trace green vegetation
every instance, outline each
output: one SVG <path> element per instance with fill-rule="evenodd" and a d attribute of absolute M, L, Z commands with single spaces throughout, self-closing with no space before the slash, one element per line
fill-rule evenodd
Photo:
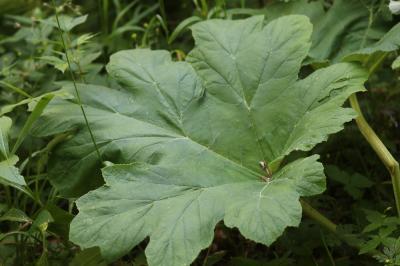
<path fill-rule="evenodd" d="M 289 265 L 400 265 L 400 79 L 400 25 L 394 1 L 374 0 L 325 0 L 255 1 L 247 0 L 140 1 L 109 0 L 89 1 L 18 1 L 0 0 L 0 202 L 0 265 L 209 265 Z"/>

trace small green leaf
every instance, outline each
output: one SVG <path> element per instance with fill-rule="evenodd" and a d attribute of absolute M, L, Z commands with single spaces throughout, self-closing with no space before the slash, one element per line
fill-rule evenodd
<path fill-rule="evenodd" d="M 0 217 L 0 221 L 5 221 L 22 222 L 30 222 L 32 221 L 22 210 L 14 208 L 12 208 L 9 210 L 4 214 Z"/>
<path fill-rule="evenodd" d="M 344 171 L 341 171 L 337 166 L 329 165 L 326 169 L 327 176 L 331 179 L 344 185 L 345 191 L 355 199 L 361 199 L 364 193 L 364 189 L 371 187 L 374 183 L 364 176 L 358 173 L 350 174 Z"/>
<path fill-rule="evenodd" d="M 65 71 L 68 67 L 68 63 L 65 61 L 55 56 L 41 56 L 43 57 L 39 57 L 39 59 L 50 65 L 51 65 L 63 73 L 65 72 Z"/>
<path fill-rule="evenodd" d="M 397 226 L 393 225 L 385 227 L 379 229 L 379 233 L 378 234 L 381 239 L 384 239 L 388 237 L 396 230 L 397 230 Z"/>
<path fill-rule="evenodd" d="M 36 230 L 37 230 L 43 234 L 47 229 L 49 224 L 49 223 L 54 222 L 54 219 L 48 210 L 42 210 L 37 216 L 33 222 L 31 227 L 30 230 L 31 233 Z"/>
<path fill-rule="evenodd" d="M 46 206 L 46 210 L 49 212 L 52 217 L 54 221 L 53 222 L 49 224 L 49 230 L 66 239 L 68 239 L 69 233 L 69 226 L 71 221 L 73 217 L 73 215 L 57 206 L 52 204 L 50 204 Z"/>
<path fill-rule="evenodd" d="M 15 165 L 18 161 L 19 160 L 17 156 L 13 155 L 7 159 L 0 162 L 0 183 L 7 185 L 13 186 L 19 188 L 22 186 L 26 186 L 26 183 L 23 176 L 19 174 L 19 169 L 15 167 Z"/>
<path fill-rule="evenodd" d="M 362 244 L 362 245 L 359 251 L 359 254 L 364 254 L 369 252 L 377 248 L 381 243 L 380 237 L 374 236 L 370 240 Z"/>
<path fill-rule="evenodd" d="M 54 94 L 49 94 L 47 95 L 42 97 L 37 103 L 29 116 L 22 129 L 18 136 L 18 137 L 14 145 L 12 150 L 12 154 L 15 154 L 21 144 L 25 138 L 28 134 L 31 128 L 34 123 L 40 116 L 47 105 L 54 96 Z"/>
<path fill-rule="evenodd" d="M 50 95 L 52 95 L 65 99 L 70 99 L 74 98 L 73 94 L 70 93 L 62 90 L 56 91 L 58 92 L 45 93 L 39 96 L 38 97 L 25 99 L 17 103 L 3 106 L 0 109 L 0 116 L 4 116 L 3 115 L 13 111 L 16 107 L 24 105 L 28 105 L 30 107 L 29 110 L 32 111 L 34 106 L 44 97 L 50 97 Z"/>
<path fill-rule="evenodd" d="M 84 23 L 87 19 L 88 15 L 85 15 L 77 17 L 73 17 L 65 15 L 59 15 L 58 17 L 60 24 L 61 30 L 64 32 L 69 32 L 74 28 L 79 25 Z M 43 20 L 42 23 L 51 25 L 52 26 L 56 28 L 58 28 L 58 24 L 55 17 L 53 17 L 46 20 Z"/>
<path fill-rule="evenodd" d="M 168 40 L 168 43 L 171 44 L 183 31 L 187 29 L 191 26 L 198 22 L 202 21 L 201 17 L 193 16 L 185 19 L 181 22 L 178 25 L 174 30 L 170 36 Z"/>
<path fill-rule="evenodd" d="M 0 160 L 3 160 L 8 158 L 9 154 L 9 148 L 8 137 L 10 129 L 11 129 L 12 121 L 9 117 L 5 116 L 1 117 L 0 118 Z"/>
<path fill-rule="evenodd" d="M 88 33 L 80 35 L 77 39 L 72 42 L 71 46 L 74 47 L 78 47 L 85 44 L 89 43 L 91 39 L 97 35 L 95 34 Z"/>
<path fill-rule="evenodd" d="M 393 68 L 391 69 L 396 69 L 400 68 L 400 56 L 398 56 L 393 62 L 391 66 Z"/>

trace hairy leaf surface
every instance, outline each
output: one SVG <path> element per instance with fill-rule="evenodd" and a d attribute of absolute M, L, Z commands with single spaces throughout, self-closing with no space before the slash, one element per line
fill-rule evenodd
<path fill-rule="evenodd" d="M 193 28 L 196 46 L 185 62 L 173 62 L 167 51 L 134 50 L 122 51 L 113 55 L 107 67 L 109 74 L 121 84 L 119 90 L 96 86 L 80 85 L 81 95 L 96 140 L 103 158 L 116 164 L 103 169 L 105 185 L 86 194 L 77 201 L 79 213 L 71 224 L 70 239 L 85 248 L 99 246 L 103 255 L 110 261 L 123 255 L 147 237 L 151 239 L 145 251 L 150 265 L 189 265 L 203 249 L 211 244 L 215 225 L 222 220 L 228 227 L 237 227 L 244 236 L 255 241 L 269 245 L 279 237 L 287 226 L 297 226 L 302 215 L 298 197 L 319 194 L 326 188 L 323 168 L 316 155 L 299 159 L 282 166 L 285 156 L 296 150 L 307 151 L 340 129 L 354 117 L 354 111 L 340 107 L 350 94 L 362 90 L 366 73 L 356 65 L 348 63 L 337 64 L 314 72 L 305 79 L 299 80 L 298 75 L 302 62 L 309 50 L 312 27 L 305 16 L 286 16 L 264 25 L 263 17 L 254 17 L 244 20 L 232 21 L 212 20 L 196 24 Z M 102 182 L 94 176 L 100 166 L 78 106 L 74 101 L 56 99 L 46 110 L 35 130 L 39 135 L 50 135 L 76 129 L 76 135 L 56 150 L 51 169 L 52 182 L 66 196 L 78 196 Z M 264 161 L 273 173 L 272 177 L 258 165 Z"/>

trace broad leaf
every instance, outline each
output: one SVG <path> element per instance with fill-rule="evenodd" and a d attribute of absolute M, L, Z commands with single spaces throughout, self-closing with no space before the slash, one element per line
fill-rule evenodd
<path fill-rule="evenodd" d="M 310 53 L 310 57 L 318 60 L 331 59 L 337 61 L 341 59 L 345 56 L 363 47 L 367 46 L 380 38 L 385 31 L 379 27 L 377 22 L 372 25 L 369 24 L 370 11 L 374 10 L 374 6 L 373 1 L 365 2 L 361 0 L 336 0 L 321 21 L 315 24 L 315 33 L 313 36 L 313 45 Z"/>
<path fill-rule="evenodd" d="M 309 55 L 308 63 L 323 62 L 327 60 L 338 61 L 345 57 L 362 48 L 367 47 L 380 39 L 384 34 L 387 28 L 382 24 L 384 8 L 385 3 L 374 1 L 352 0 L 335 0 L 326 12 L 324 8 L 324 0 L 315 1 L 299 0 L 287 3 L 277 3 L 267 6 L 266 10 L 267 18 L 274 18 L 290 14 L 300 14 L 308 16 L 314 26 L 314 31 L 312 37 L 312 45 Z M 371 11 L 374 15 L 371 19 Z"/>
<path fill-rule="evenodd" d="M 365 55 L 370 55 L 377 52 L 381 51 L 382 52 L 390 52 L 398 50 L 400 47 L 400 23 L 395 26 L 383 36 L 380 40 L 373 44 L 367 47 L 354 52 L 354 54 Z"/>
<path fill-rule="evenodd" d="M 342 129 L 343 124 L 354 117 L 353 110 L 340 107 L 350 94 L 362 90 L 367 74 L 355 64 L 343 63 L 316 71 L 303 80 L 297 79 L 300 67 L 309 50 L 312 27 L 305 16 L 288 16 L 272 21 L 264 27 L 263 16 L 235 21 L 212 20 L 196 24 L 192 29 L 197 45 L 188 57 L 188 62 L 173 62 L 167 51 L 133 50 L 119 52 L 113 55 L 107 69 L 111 76 L 119 82 L 122 89 L 118 90 L 88 85 L 79 86 L 89 121 L 103 159 L 120 164 L 103 168 L 106 185 L 88 193 L 77 201 L 79 213 L 71 224 L 70 239 L 84 248 L 99 246 L 104 257 L 111 261 L 123 255 L 149 235 L 150 241 L 145 253 L 150 265 L 189 265 L 202 249 L 210 245 L 215 224 L 222 220 L 230 227 L 237 227 L 245 237 L 269 245 L 279 237 L 287 226 L 297 226 L 301 217 L 301 207 L 297 198 L 321 193 L 326 185 L 323 170 L 316 155 L 282 165 L 285 156 L 296 150 L 309 150 L 329 135 Z M 75 136 L 56 149 L 50 171 L 53 184 L 66 196 L 78 196 L 102 182 L 95 175 L 101 165 L 97 158 L 78 105 L 73 101 L 55 99 L 46 109 L 34 131 L 40 135 L 49 135 L 77 129 Z M 273 173 L 272 177 L 258 165 L 262 161 Z"/>
<path fill-rule="evenodd" d="M 396 51 L 400 49 L 400 23 L 395 26 L 383 36 L 380 40 L 373 44 L 367 47 L 360 49 L 345 57 L 344 60 L 349 61 L 358 61 L 362 62 L 370 68 L 375 67 L 373 66 L 381 62 L 383 56 L 388 53 Z"/>

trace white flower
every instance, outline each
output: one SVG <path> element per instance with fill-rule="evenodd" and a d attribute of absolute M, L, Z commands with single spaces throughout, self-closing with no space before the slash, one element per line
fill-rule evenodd
<path fill-rule="evenodd" d="M 390 0 L 389 7 L 390 11 L 394 14 L 400 14 L 400 1 L 398 1 Z"/>

